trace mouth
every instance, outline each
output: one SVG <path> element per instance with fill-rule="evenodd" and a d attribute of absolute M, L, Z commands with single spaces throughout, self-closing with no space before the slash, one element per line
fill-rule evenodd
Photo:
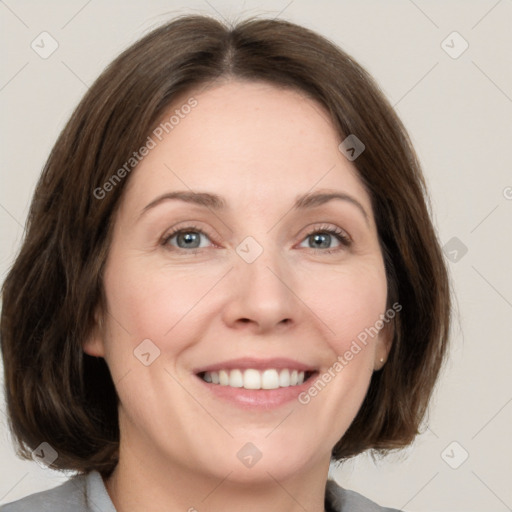
<path fill-rule="evenodd" d="M 248 390 L 273 390 L 281 388 L 292 388 L 300 386 L 311 379 L 319 372 L 315 371 L 307 371 L 291 368 L 271 368 L 260 370 L 252 368 L 244 369 L 238 369 L 223 369 L 216 371 L 205 371 L 195 374 L 206 383 L 220 386 L 224 386 L 232 388 L 242 388 Z"/>
<path fill-rule="evenodd" d="M 290 358 L 283 357 L 265 358 L 246 357 L 215 363 L 194 369 L 193 373 L 205 392 L 208 399 L 213 399 L 215 403 L 221 402 L 250 411 L 264 411 L 277 408 L 296 401 L 300 395 L 306 391 L 320 375 L 317 365 L 312 366 L 306 363 Z"/>

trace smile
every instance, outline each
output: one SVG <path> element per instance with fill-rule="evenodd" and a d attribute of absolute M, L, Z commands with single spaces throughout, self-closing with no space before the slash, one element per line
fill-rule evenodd
<path fill-rule="evenodd" d="M 272 389 L 285 388 L 302 385 L 315 372 L 302 371 L 286 368 L 284 369 L 267 369 L 263 370 L 251 369 L 228 369 L 216 371 L 206 371 L 199 374 L 202 379 L 208 383 L 237 388 L 242 388 L 250 390 L 268 390 Z"/>

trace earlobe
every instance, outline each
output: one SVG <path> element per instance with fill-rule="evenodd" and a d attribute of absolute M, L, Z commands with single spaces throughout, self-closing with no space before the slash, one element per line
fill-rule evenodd
<path fill-rule="evenodd" d="M 394 336 L 394 324 L 390 323 L 385 325 L 379 334 L 378 342 L 375 353 L 374 370 L 380 370 L 386 363 L 392 344 Z"/>
<path fill-rule="evenodd" d="M 82 346 L 84 352 L 89 355 L 95 357 L 104 357 L 104 352 L 102 340 L 96 336 L 92 336 L 84 342 Z"/>
<path fill-rule="evenodd" d="M 383 356 L 379 357 L 376 353 L 376 356 L 374 364 L 374 371 L 376 371 L 381 370 L 386 363 L 386 358 L 382 357 Z"/>
<path fill-rule="evenodd" d="M 97 311 L 94 316 L 94 324 L 88 337 L 82 344 L 83 351 L 87 354 L 94 357 L 104 357 L 105 351 L 104 352 L 103 335 L 103 324 L 101 314 Z"/>

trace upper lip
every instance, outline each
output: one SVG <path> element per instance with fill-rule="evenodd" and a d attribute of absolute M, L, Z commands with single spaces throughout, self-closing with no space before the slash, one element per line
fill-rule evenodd
<path fill-rule="evenodd" d="M 238 358 L 201 367 L 194 370 L 196 374 L 204 372 L 208 372 L 232 369 L 255 369 L 259 370 L 272 369 L 288 369 L 311 372 L 316 371 L 316 368 L 310 365 L 302 363 L 293 359 L 285 358 L 258 359 L 256 358 Z"/>

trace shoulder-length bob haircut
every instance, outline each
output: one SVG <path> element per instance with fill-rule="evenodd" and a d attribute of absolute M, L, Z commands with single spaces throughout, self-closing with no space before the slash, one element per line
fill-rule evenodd
<path fill-rule="evenodd" d="M 27 221 L 25 239 L 4 283 L 1 334 L 7 406 L 18 454 L 25 459 L 44 441 L 59 453 L 52 467 L 86 473 L 95 470 L 108 475 L 118 462 L 119 433 L 116 391 L 105 360 L 85 355 L 82 347 L 95 325 L 94 311 L 104 311 L 105 298 L 101 276 L 109 249 L 115 213 L 129 176 L 111 186 L 108 193 L 98 192 L 148 138 L 177 97 L 222 79 L 261 81 L 301 92 L 326 107 L 341 142 L 352 133 L 365 144 L 365 151 L 353 162 L 371 199 L 387 275 L 388 307 L 397 302 L 403 307 L 393 321 L 393 344 L 386 365 L 372 376 L 368 393 L 353 423 L 332 450 L 332 460 L 340 461 L 371 448 L 376 455 L 410 444 L 419 431 L 447 350 L 451 309 L 448 273 L 430 215 L 430 203 L 424 178 L 406 130 L 370 75 L 337 46 L 314 32 L 286 21 L 252 18 L 229 26 L 207 16 L 181 16 L 150 32 L 115 59 L 89 89 L 64 128 L 50 154 L 36 188 Z"/>

